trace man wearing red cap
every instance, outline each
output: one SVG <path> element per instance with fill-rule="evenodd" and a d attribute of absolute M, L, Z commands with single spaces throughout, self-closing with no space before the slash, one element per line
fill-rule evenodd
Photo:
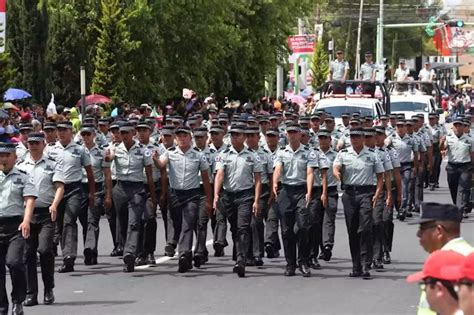
<path fill-rule="evenodd" d="M 474 283 L 474 253 L 473 253 L 463 259 L 458 265 L 454 266 L 447 266 L 443 267 L 441 272 L 444 277 L 456 279 L 455 289 L 458 295 L 459 299 L 459 306 L 462 311 L 465 315 L 474 315 L 474 291 L 473 287 Z"/>
<path fill-rule="evenodd" d="M 440 315 L 459 315 L 463 314 L 459 307 L 458 300 L 458 296 L 455 290 L 454 276 L 443 273 L 444 268 L 458 265 L 463 261 L 465 256 L 452 250 L 437 250 L 430 255 L 424 263 L 423 270 L 407 277 L 407 282 L 412 283 L 419 282 L 421 290 L 425 292 L 430 309 Z"/>
<path fill-rule="evenodd" d="M 421 208 L 421 214 L 419 219 L 408 224 L 419 224 L 419 228 L 417 234 L 421 245 L 428 253 L 432 253 L 437 250 L 441 250 L 446 251 L 451 250 L 466 256 L 474 252 L 474 248 L 461 237 L 461 213 L 458 207 L 450 204 L 428 203 L 422 203 Z M 422 292 L 417 314 L 420 315 L 429 315 L 434 314 L 429 308 L 424 291 Z"/>

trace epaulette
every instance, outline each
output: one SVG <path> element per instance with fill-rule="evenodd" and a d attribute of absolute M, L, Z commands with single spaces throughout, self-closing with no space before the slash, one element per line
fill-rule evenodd
<path fill-rule="evenodd" d="M 369 151 L 374 152 L 376 151 L 372 148 L 368 148 Z"/>
<path fill-rule="evenodd" d="M 308 151 L 310 149 L 309 146 L 305 145 L 304 144 L 304 149 Z"/>
<path fill-rule="evenodd" d="M 200 149 L 196 147 L 192 148 L 196 151 L 200 152 Z"/>
<path fill-rule="evenodd" d="M 109 145 L 102 144 L 97 147 L 101 150 L 103 150 Z"/>
<path fill-rule="evenodd" d="M 56 162 L 56 161 L 57 160 L 52 157 L 48 155 L 47 159 L 51 161 Z"/>
<path fill-rule="evenodd" d="M 21 169 L 18 169 L 17 167 L 17 169 L 19 172 L 24 174 L 27 175 L 27 172 Z"/>
<path fill-rule="evenodd" d="M 228 147 L 227 149 L 224 150 L 223 153 L 228 153 L 230 151 Z"/>
<path fill-rule="evenodd" d="M 250 148 L 246 148 L 251 152 L 255 152 L 256 151 Z"/>
<path fill-rule="evenodd" d="M 54 142 L 52 143 L 48 143 L 48 146 L 53 146 L 57 143 Z"/>
<path fill-rule="evenodd" d="M 348 152 L 348 150 L 347 149 L 343 149 L 339 152 Z"/>
<path fill-rule="evenodd" d="M 138 146 L 140 148 L 144 148 L 145 146 L 143 144 L 139 143 Z"/>
<path fill-rule="evenodd" d="M 269 154 L 270 152 L 266 149 L 262 147 L 261 148 L 263 151 L 264 152 Z"/>
<path fill-rule="evenodd" d="M 209 148 L 209 150 L 211 153 L 215 153 L 217 151 L 215 149 L 211 148 Z"/>
<path fill-rule="evenodd" d="M 390 150 L 393 149 L 394 149 L 394 147 L 392 143 L 389 144 L 385 147 Z"/>
<path fill-rule="evenodd" d="M 176 147 L 171 147 L 166 150 L 171 151 L 172 151 L 176 150 Z"/>

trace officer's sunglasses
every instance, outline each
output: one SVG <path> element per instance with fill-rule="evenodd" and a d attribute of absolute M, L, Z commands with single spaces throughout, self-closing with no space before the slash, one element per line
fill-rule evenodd
<path fill-rule="evenodd" d="M 431 286 L 437 283 L 440 280 L 433 278 L 425 278 L 427 279 L 423 279 L 419 284 L 420 289 L 421 291 L 425 291 L 427 286 Z"/>

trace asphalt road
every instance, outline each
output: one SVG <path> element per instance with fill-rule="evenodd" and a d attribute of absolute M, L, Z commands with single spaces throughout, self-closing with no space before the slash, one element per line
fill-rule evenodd
<path fill-rule="evenodd" d="M 81 255 L 76 261 L 76 272 L 56 275 L 56 304 L 49 306 L 41 305 L 25 309 L 26 314 L 231 314 L 415 314 L 419 295 L 418 285 L 410 285 L 405 282 L 406 276 L 421 269 L 422 264 L 427 255 L 419 245 L 416 235 L 417 226 L 395 220 L 395 239 L 391 265 L 385 265 L 385 272 L 372 272 L 374 278 L 370 280 L 348 278 L 351 267 L 347 233 L 341 206 L 339 206 L 336 229 L 336 243 L 331 262 L 322 262 L 322 269 L 314 272 L 311 278 L 294 277 L 288 278 L 283 276 L 285 263 L 284 258 L 266 259 L 264 267 L 247 267 L 247 278 L 240 279 L 232 272 L 231 247 L 226 247 L 226 256 L 220 258 L 210 257 L 210 261 L 201 268 L 183 274 L 177 273 L 177 258 L 170 259 L 162 256 L 164 245 L 162 220 L 159 222 L 157 260 L 157 266 L 147 266 L 131 274 L 122 273 L 122 260 L 107 256 L 113 248 L 106 220 L 101 220 L 101 231 L 99 264 L 95 266 L 84 266 Z M 450 203 L 445 174 L 443 169 L 440 189 L 435 192 L 425 191 L 425 200 Z M 462 224 L 462 236 L 474 245 L 474 215 Z M 39 299 L 41 304 L 43 294 L 40 290 Z M 60 261 L 59 257 L 56 262 L 59 267 Z"/>

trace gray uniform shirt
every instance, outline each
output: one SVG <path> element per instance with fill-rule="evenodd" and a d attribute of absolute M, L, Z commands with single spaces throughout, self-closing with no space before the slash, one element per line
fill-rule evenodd
<path fill-rule="evenodd" d="M 40 208 L 49 207 L 54 200 L 56 190 L 54 184 L 56 182 L 64 183 L 62 165 L 58 163 L 52 158 L 45 155 L 39 160 L 35 162 L 28 153 L 24 160 L 17 165 L 18 169 L 28 174 L 28 175 L 33 181 L 37 194 L 37 198 L 35 202 L 35 207 Z"/>
<path fill-rule="evenodd" d="M 90 156 L 81 145 L 71 142 L 65 147 L 58 141 L 54 147 L 47 153 L 58 162 L 62 164 L 64 176 L 64 183 L 67 184 L 75 182 L 81 181 L 82 177 L 82 171 L 83 167 L 90 166 L 91 162 Z"/>
<path fill-rule="evenodd" d="M 216 170 L 224 169 L 224 178 L 223 189 L 229 192 L 235 192 L 250 189 L 254 186 L 254 173 L 262 173 L 263 169 L 258 156 L 244 147 L 240 152 L 237 152 L 233 146 L 226 149 L 217 156 Z"/>
<path fill-rule="evenodd" d="M 151 142 L 147 143 L 149 144 L 144 144 L 145 148 L 153 153 L 153 152 L 157 151 L 160 157 L 166 153 L 166 149 L 158 144 L 154 144 Z M 156 166 L 153 162 L 152 165 L 152 173 L 153 181 L 156 183 L 160 180 L 161 176 L 160 170 Z M 143 169 L 144 175 L 144 183 L 146 184 L 147 182 L 146 173 L 145 169 Z"/>
<path fill-rule="evenodd" d="M 374 149 L 369 148 L 364 146 L 361 152 L 357 154 L 352 147 L 347 148 L 340 151 L 335 158 L 334 165 L 342 166 L 342 177 L 345 185 L 359 186 L 376 185 L 376 179 L 374 178 L 374 174 L 384 173 L 384 169 L 383 165 Z"/>
<path fill-rule="evenodd" d="M 0 218 L 19 216 L 23 216 L 25 208 L 24 205 L 24 197 L 32 196 L 33 197 L 37 197 L 37 192 L 31 176 L 15 167 L 7 174 L 0 172 Z"/>
<path fill-rule="evenodd" d="M 413 156 L 414 152 L 418 152 L 418 145 L 414 139 L 407 134 L 402 138 L 395 132 L 389 139 L 394 148 L 397 150 L 399 157 L 400 163 L 406 163 L 413 162 Z"/>
<path fill-rule="evenodd" d="M 28 152 L 28 150 L 26 146 L 21 142 L 19 142 L 16 147 L 17 162 L 18 161 L 20 161 L 24 159 Z"/>
<path fill-rule="evenodd" d="M 318 187 L 322 186 L 322 179 L 320 170 L 324 169 L 328 170 L 330 166 L 330 164 L 327 157 L 326 156 L 321 150 L 317 149 L 311 149 L 311 150 L 308 156 L 308 168 L 313 168 L 314 177 L 313 182 L 313 186 L 318 186 Z M 329 178 L 328 180 L 328 186 L 329 184 Z"/>
<path fill-rule="evenodd" d="M 100 183 L 104 182 L 104 177 L 103 168 L 111 168 L 111 162 L 105 162 L 105 150 L 97 145 L 93 146 L 90 150 L 85 147 L 85 151 L 89 154 L 91 160 L 91 164 L 94 176 L 95 183 Z M 83 183 L 87 183 L 88 181 L 85 169 L 83 169 L 83 180 L 82 178 Z"/>
<path fill-rule="evenodd" d="M 164 156 L 160 157 L 160 159 L 168 164 L 169 170 L 169 175 L 170 188 L 180 190 L 186 190 L 195 189 L 200 187 L 200 171 L 208 170 L 209 166 L 205 155 L 196 148 L 189 148 L 185 153 L 178 147 L 174 148 L 171 148 L 165 152 Z"/>
<path fill-rule="evenodd" d="M 282 165 L 281 182 L 282 184 L 291 185 L 306 185 L 306 177 L 307 173 L 308 161 L 310 150 L 306 145 L 300 144 L 299 148 L 294 152 L 290 145 L 288 145 L 284 148 L 278 150 L 275 165 Z"/>
<path fill-rule="evenodd" d="M 360 73 L 362 80 L 371 80 L 374 72 L 376 72 L 376 66 L 374 63 L 370 63 L 370 64 L 366 62 L 367 63 L 362 64 L 360 69 Z"/>
<path fill-rule="evenodd" d="M 116 146 L 115 151 L 114 162 L 117 180 L 122 181 L 140 182 L 143 183 L 145 179 L 143 168 L 153 163 L 151 158 L 152 152 L 136 141 L 135 142 L 128 151 L 123 142 Z"/>
<path fill-rule="evenodd" d="M 332 61 L 330 65 L 330 70 L 332 74 L 332 79 L 335 80 L 342 80 L 344 76 L 345 70 L 348 70 L 349 68 L 349 64 L 346 60 L 338 61 L 337 59 L 333 61 Z"/>
<path fill-rule="evenodd" d="M 454 133 L 447 136 L 446 139 L 447 152 L 448 162 L 453 163 L 466 163 L 471 162 L 471 153 L 474 152 L 474 142 L 472 138 L 465 134 L 458 138 Z"/>
<path fill-rule="evenodd" d="M 273 164 L 272 157 L 269 151 L 268 151 L 262 147 L 260 147 L 255 151 L 254 151 L 256 155 L 260 158 L 260 162 L 262 166 L 262 173 L 261 180 L 262 184 L 269 184 L 269 176 L 272 176 L 273 170 Z"/>

